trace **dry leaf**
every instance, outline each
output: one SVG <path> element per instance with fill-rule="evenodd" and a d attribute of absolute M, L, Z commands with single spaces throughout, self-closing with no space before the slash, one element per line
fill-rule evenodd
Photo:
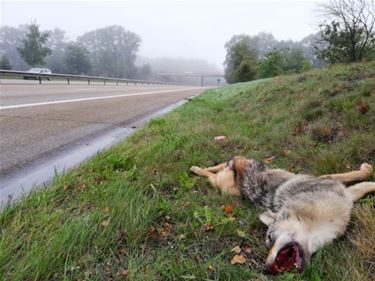
<path fill-rule="evenodd" d="M 178 236 L 178 240 L 182 240 L 186 238 L 186 234 L 179 234 Z"/>
<path fill-rule="evenodd" d="M 87 185 L 85 183 L 82 183 L 78 184 L 76 188 L 79 190 L 83 190 L 86 189 Z"/>
<path fill-rule="evenodd" d="M 216 136 L 214 137 L 215 141 L 222 141 L 227 139 L 227 136 L 222 135 L 220 136 Z"/>
<path fill-rule="evenodd" d="M 247 260 L 246 257 L 245 257 L 241 255 L 236 255 L 232 258 L 231 263 L 234 264 L 242 264 L 246 263 Z"/>
<path fill-rule="evenodd" d="M 108 207 L 104 208 L 104 213 L 109 213 L 110 209 L 111 208 Z"/>
<path fill-rule="evenodd" d="M 238 236 L 244 238 L 246 236 L 245 232 L 242 231 L 237 229 L 236 231 Z"/>
<path fill-rule="evenodd" d="M 160 232 L 160 236 L 163 238 L 165 238 L 169 236 L 170 236 L 170 235 L 172 231 L 172 225 L 168 223 L 165 223 L 163 228 L 162 228 Z"/>
<path fill-rule="evenodd" d="M 277 156 L 270 156 L 272 157 L 268 157 L 264 159 L 264 161 L 266 164 L 270 164 L 276 157 Z"/>
<path fill-rule="evenodd" d="M 249 246 L 245 246 L 243 250 L 246 254 L 250 254 L 252 251 L 251 247 Z"/>
<path fill-rule="evenodd" d="M 368 112 L 369 110 L 369 105 L 366 103 L 365 103 L 358 105 L 358 106 L 357 108 L 360 113 L 364 114 Z"/>
<path fill-rule="evenodd" d="M 291 150 L 285 150 L 287 149 L 283 150 L 284 157 L 285 156 L 289 156 L 291 152 Z"/>
<path fill-rule="evenodd" d="M 215 272 L 215 268 L 211 265 L 209 265 L 208 268 L 209 271 Z"/>
<path fill-rule="evenodd" d="M 103 226 L 108 226 L 110 222 L 110 220 L 108 219 L 106 219 L 102 221 L 101 224 Z"/>
<path fill-rule="evenodd" d="M 117 252 L 118 255 L 122 256 L 126 255 L 127 251 L 127 249 L 123 247 L 122 247 L 118 249 Z"/>
<path fill-rule="evenodd" d="M 230 250 L 232 251 L 230 252 L 233 252 L 237 254 L 239 254 L 241 251 L 241 249 L 239 245 L 238 245 Z"/>
<path fill-rule="evenodd" d="M 148 230 L 148 236 L 152 238 L 156 238 L 157 234 L 157 231 L 155 227 L 151 226 Z"/>
<path fill-rule="evenodd" d="M 223 211 L 228 215 L 232 215 L 233 213 L 234 205 L 232 204 L 227 204 L 229 205 L 225 205 L 223 208 Z"/>
<path fill-rule="evenodd" d="M 208 232 L 214 230 L 214 226 L 211 224 L 205 224 L 204 227 L 205 231 Z"/>
<path fill-rule="evenodd" d="M 121 276 L 126 280 L 128 278 L 129 270 L 122 270 L 120 273 Z"/>

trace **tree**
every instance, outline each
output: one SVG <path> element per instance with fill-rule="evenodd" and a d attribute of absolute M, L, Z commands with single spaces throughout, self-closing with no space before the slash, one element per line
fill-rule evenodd
<path fill-rule="evenodd" d="M 48 31 L 49 35 L 46 45 L 52 51 L 50 55 L 46 57 L 46 65 L 55 73 L 66 73 L 67 71 L 66 66 L 64 61 L 66 49 L 68 44 L 67 39 L 65 36 L 65 31 L 58 28 Z"/>
<path fill-rule="evenodd" d="M 11 70 L 12 68 L 12 66 L 9 61 L 6 55 L 2 55 L 0 59 L 0 69 L 7 70 Z"/>
<path fill-rule="evenodd" d="M 289 49 L 288 47 L 283 49 L 275 49 L 265 54 L 264 58 L 260 61 L 259 65 L 259 69 L 258 76 L 261 78 L 265 78 L 272 77 L 283 74 L 295 73 L 299 73 L 303 71 L 306 71 L 312 68 L 311 64 L 309 62 L 305 57 L 303 53 L 302 49 L 298 48 Z"/>
<path fill-rule="evenodd" d="M 370 59 L 374 56 L 375 44 L 375 6 L 373 0 L 332 0 L 327 4 L 321 4 L 323 15 L 328 19 L 329 23 L 325 22 L 319 26 L 321 27 L 320 35 L 321 38 L 315 47 L 318 57 L 326 62 L 333 63 L 341 62 L 346 63 L 362 61 L 364 59 Z"/>
<path fill-rule="evenodd" d="M 87 49 L 92 63 L 92 71 L 94 75 L 99 75 L 123 78 L 123 77 L 130 78 L 135 76 L 136 72 L 136 68 L 134 64 L 141 40 L 139 36 L 133 32 L 127 31 L 121 26 L 114 25 L 88 32 L 78 38 L 77 42 Z"/>
<path fill-rule="evenodd" d="M 21 46 L 17 48 L 20 55 L 25 61 L 28 65 L 33 66 L 44 65 L 45 63 L 44 59 L 47 55 L 51 54 L 51 49 L 45 46 L 49 35 L 48 32 L 40 32 L 39 27 L 36 23 L 32 23 L 32 24 L 28 26 L 28 32 L 23 40 Z"/>
<path fill-rule="evenodd" d="M 225 62 L 225 78 L 229 84 L 230 83 L 249 81 L 255 79 L 257 67 L 257 60 L 259 55 L 257 51 L 251 44 L 251 37 L 247 35 L 234 35 L 225 45 L 227 52 Z"/>
<path fill-rule="evenodd" d="M 72 43 L 67 46 L 64 56 L 63 60 L 67 69 L 68 73 L 80 75 L 89 73 L 89 72 L 91 68 L 91 63 L 89 58 L 87 49 L 82 46 L 81 45 Z"/>
<path fill-rule="evenodd" d="M 262 78 L 274 77 L 283 73 L 285 66 L 286 57 L 285 53 L 281 50 L 276 50 L 276 49 L 267 53 L 266 53 L 263 59 L 260 63 L 259 68 L 259 77 Z"/>
<path fill-rule="evenodd" d="M 148 63 L 146 64 L 144 64 L 141 69 L 141 78 L 145 79 L 149 77 L 152 73 L 152 68 L 150 64 Z"/>
<path fill-rule="evenodd" d="M 284 72 L 289 73 L 299 73 L 303 71 L 311 68 L 309 63 L 307 59 L 306 59 L 302 50 L 302 49 L 298 48 L 294 48 L 292 49 L 288 49 L 286 52 L 286 56 L 284 68 Z"/>
<path fill-rule="evenodd" d="M 17 28 L 13 27 L 5 26 L 0 27 L 0 54 L 6 55 L 14 69 L 20 70 L 24 70 L 28 69 L 28 65 L 25 62 L 21 57 L 16 48 L 22 44 L 22 40 L 25 36 L 27 29 L 24 25 Z"/>

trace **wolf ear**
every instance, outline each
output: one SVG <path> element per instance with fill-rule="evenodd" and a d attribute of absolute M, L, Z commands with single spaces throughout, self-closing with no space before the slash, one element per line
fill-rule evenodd
<path fill-rule="evenodd" d="M 277 214 L 268 210 L 269 211 L 266 211 L 259 215 L 259 217 L 260 221 L 264 223 L 264 224 L 268 226 L 269 225 L 275 221 L 276 220 L 276 216 Z"/>

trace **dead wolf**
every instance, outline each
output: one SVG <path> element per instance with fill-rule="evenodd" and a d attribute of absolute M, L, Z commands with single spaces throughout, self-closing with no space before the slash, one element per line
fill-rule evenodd
<path fill-rule="evenodd" d="M 341 174 L 334 174 L 317 177 L 310 175 L 299 175 L 280 169 L 272 169 L 263 163 L 253 159 L 237 156 L 222 164 L 210 168 L 191 167 L 191 171 L 200 176 L 207 177 L 211 184 L 227 194 L 242 197 L 267 210 L 259 216 L 260 220 L 269 227 L 266 236 L 266 244 L 270 249 L 266 261 L 265 272 L 269 274 L 275 274 L 286 271 L 290 271 L 294 268 L 301 272 L 305 265 L 309 263 L 312 254 L 337 237 L 344 233 L 349 222 L 353 203 L 368 193 L 375 191 L 375 182 L 361 182 L 347 188 L 343 184 L 365 180 L 372 174 L 373 166 L 366 163 L 362 164 L 359 170 Z"/>

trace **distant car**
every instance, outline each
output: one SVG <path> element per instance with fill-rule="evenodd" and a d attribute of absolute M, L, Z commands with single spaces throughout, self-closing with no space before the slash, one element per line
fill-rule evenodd
<path fill-rule="evenodd" d="M 27 72 L 35 74 L 52 74 L 51 70 L 47 68 L 31 68 L 31 69 L 27 71 Z M 31 79 L 38 80 L 38 77 L 34 76 L 25 76 L 22 78 L 27 79 Z M 50 77 L 45 78 L 48 80 L 50 80 Z"/>

